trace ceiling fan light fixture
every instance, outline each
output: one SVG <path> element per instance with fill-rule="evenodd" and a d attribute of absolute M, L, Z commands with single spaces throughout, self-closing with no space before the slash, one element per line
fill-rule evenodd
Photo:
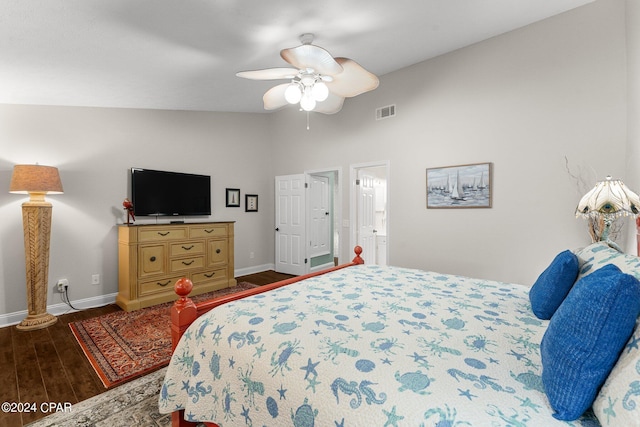
<path fill-rule="evenodd" d="M 275 110 L 291 104 L 298 104 L 302 110 L 307 112 L 316 111 L 325 114 L 335 114 L 341 110 L 345 98 L 352 97 L 375 89 L 379 83 L 378 78 L 351 59 L 340 57 L 335 58 L 326 50 L 318 46 L 313 45 L 313 33 L 304 33 L 300 38 L 302 45 L 281 50 L 279 55 L 293 68 L 270 68 L 266 69 L 240 72 L 235 74 L 239 77 L 257 80 L 268 80 L 287 79 L 290 83 L 283 83 L 273 87 L 266 92 L 263 97 L 264 106 L 265 110 Z"/>
<path fill-rule="evenodd" d="M 305 91 L 300 101 L 300 106 L 303 110 L 308 112 L 313 110 L 316 106 L 316 101 L 313 97 L 311 93 Z"/>
<path fill-rule="evenodd" d="M 321 81 L 316 81 L 312 88 L 312 93 L 313 97 L 317 102 L 321 102 L 327 99 L 327 98 L 329 94 L 329 90 L 326 84 Z"/>
<path fill-rule="evenodd" d="M 291 82 L 286 89 L 284 94 L 286 101 L 290 104 L 296 104 L 301 101 L 302 96 L 302 92 L 300 86 L 297 82 Z"/>

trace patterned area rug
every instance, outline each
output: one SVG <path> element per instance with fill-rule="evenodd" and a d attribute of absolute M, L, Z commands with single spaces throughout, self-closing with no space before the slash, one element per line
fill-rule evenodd
<path fill-rule="evenodd" d="M 29 424 L 28 427 L 56 427 L 60 426 L 71 427 L 89 426 L 100 427 L 132 426 L 141 427 L 171 427 L 171 414 L 160 414 L 158 410 L 158 396 L 166 369 L 164 368 L 142 377 L 72 406 L 68 411 L 53 414 Z"/>
<path fill-rule="evenodd" d="M 170 311 L 172 302 L 130 312 L 120 311 L 68 324 L 79 344 L 105 387 L 109 388 L 156 370 L 168 364 L 171 354 Z M 237 286 L 203 294 L 192 298 L 197 302 L 259 286 L 246 282 L 240 282 Z"/>

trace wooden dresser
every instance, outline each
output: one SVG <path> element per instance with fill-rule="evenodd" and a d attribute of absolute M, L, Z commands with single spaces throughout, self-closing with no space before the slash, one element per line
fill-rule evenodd
<path fill-rule="evenodd" d="M 191 296 L 237 285 L 234 276 L 234 222 L 213 222 L 209 223 L 196 223 L 149 225 L 119 225 L 118 247 L 119 253 L 119 291 L 115 302 L 126 312 L 177 299 L 174 289 L 175 282 L 182 277 L 188 277 L 195 284 Z"/>

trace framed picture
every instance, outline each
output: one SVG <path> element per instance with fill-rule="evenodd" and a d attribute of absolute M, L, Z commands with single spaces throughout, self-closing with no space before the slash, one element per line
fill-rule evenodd
<path fill-rule="evenodd" d="M 226 207 L 240 207 L 240 189 L 231 188 L 227 188 L 226 191 Z"/>
<path fill-rule="evenodd" d="M 435 168 L 426 168 L 426 187 L 427 209 L 434 208 L 490 208 L 492 204 L 492 163 L 479 163 Z"/>
<path fill-rule="evenodd" d="M 248 212 L 257 212 L 258 210 L 258 195 L 246 194 L 245 197 L 245 211 Z"/>

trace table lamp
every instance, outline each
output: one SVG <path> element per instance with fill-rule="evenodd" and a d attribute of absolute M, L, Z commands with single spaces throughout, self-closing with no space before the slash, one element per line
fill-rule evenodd
<path fill-rule="evenodd" d="M 9 193 L 29 194 L 30 200 L 23 203 L 22 208 L 25 254 L 28 315 L 17 327 L 18 330 L 34 330 L 48 327 L 56 322 L 57 318 L 47 312 L 48 269 L 52 206 L 49 202 L 45 201 L 45 193 L 62 194 L 63 190 L 58 170 L 54 167 L 37 165 L 15 165 L 11 179 Z"/>
<path fill-rule="evenodd" d="M 592 238 L 592 242 L 602 241 L 622 252 L 621 248 L 614 242 L 610 238 L 611 229 L 614 222 L 619 217 L 632 215 L 637 216 L 640 212 L 640 200 L 637 194 L 627 188 L 621 180 L 614 180 L 608 175 L 605 180 L 596 183 L 595 187 L 583 196 L 577 206 L 576 211 L 576 217 L 581 216 L 589 220 L 589 231 Z"/>

